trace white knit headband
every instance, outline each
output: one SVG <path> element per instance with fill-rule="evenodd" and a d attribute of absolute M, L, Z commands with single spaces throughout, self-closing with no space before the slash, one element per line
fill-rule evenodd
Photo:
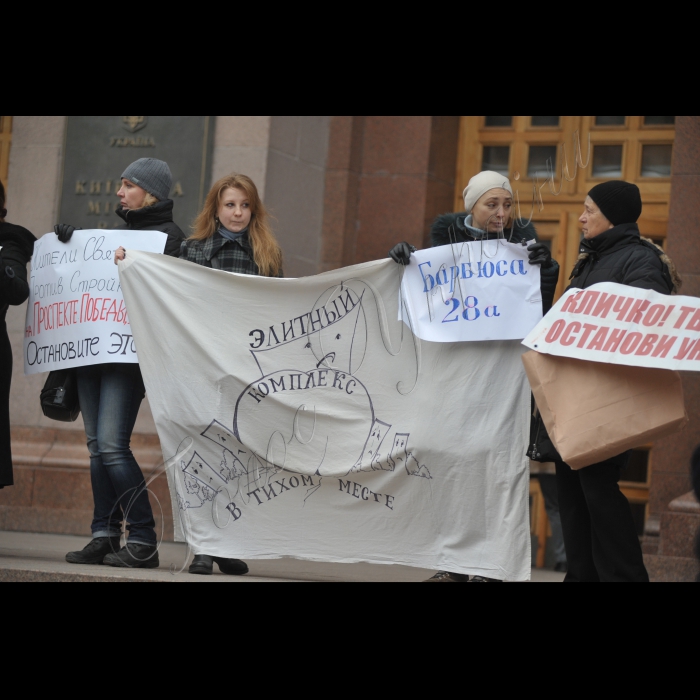
<path fill-rule="evenodd" d="M 505 189 L 512 195 L 512 189 L 508 178 L 502 174 L 492 171 L 483 171 L 472 177 L 463 192 L 464 203 L 466 212 L 470 213 L 475 203 L 487 192 L 492 189 Z"/>

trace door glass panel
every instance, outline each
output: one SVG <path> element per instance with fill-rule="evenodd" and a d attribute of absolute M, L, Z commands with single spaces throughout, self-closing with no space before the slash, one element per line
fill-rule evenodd
<path fill-rule="evenodd" d="M 675 122 L 675 116 L 644 116 L 644 125 L 673 125 Z"/>
<path fill-rule="evenodd" d="M 527 176 L 533 179 L 536 175 L 540 178 L 546 178 L 550 172 L 556 171 L 556 164 L 557 146 L 554 145 L 550 146 L 530 146 L 529 152 Z M 548 170 L 547 159 L 551 159 Z"/>
<path fill-rule="evenodd" d="M 510 146 L 483 146 L 482 170 L 491 170 L 508 177 L 509 171 L 509 158 Z"/>
<path fill-rule="evenodd" d="M 642 149 L 642 156 L 641 177 L 670 177 L 671 173 L 672 145 L 668 144 L 663 145 L 644 145 Z"/>
<path fill-rule="evenodd" d="M 531 116 L 531 126 L 545 126 L 554 127 L 559 126 L 560 116 Z"/>
<path fill-rule="evenodd" d="M 485 126 L 490 127 L 510 127 L 512 124 L 512 116 L 485 116 Z"/>
<path fill-rule="evenodd" d="M 595 116 L 595 122 L 596 126 L 611 126 L 624 125 L 626 118 L 625 116 Z"/>
<path fill-rule="evenodd" d="M 621 177 L 622 173 L 622 145 L 595 145 L 593 151 L 593 156 L 592 173 L 593 177 Z"/>

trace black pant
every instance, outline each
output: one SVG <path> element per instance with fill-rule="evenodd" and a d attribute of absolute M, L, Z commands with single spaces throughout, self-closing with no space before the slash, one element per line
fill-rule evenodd
<path fill-rule="evenodd" d="M 10 396 L 10 389 L 13 363 L 12 348 L 6 331 L 5 316 L 7 308 L 0 299 L 0 487 L 13 484 L 13 472 L 10 437 L 11 439 L 9 410 Z"/>
<path fill-rule="evenodd" d="M 630 456 L 630 451 L 601 462 L 575 471 L 563 462 L 556 462 L 556 472 L 560 514 L 568 564 L 565 582 L 614 582 L 619 581 L 648 582 L 649 578 L 643 562 L 641 547 L 629 504 L 618 485 L 621 468 L 625 466 Z"/>

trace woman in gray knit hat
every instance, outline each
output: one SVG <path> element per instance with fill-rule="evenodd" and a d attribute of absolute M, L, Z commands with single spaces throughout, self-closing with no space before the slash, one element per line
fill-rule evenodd
<path fill-rule="evenodd" d="M 154 518 L 141 470 L 130 448 L 131 436 L 139 409 L 145 394 L 144 384 L 138 364 L 106 363 L 77 367 L 78 394 L 88 445 L 94 505 L 91 540 L 83 550 L 67 553 L 66 561 L 77 564 L 103 564 L 120 567 L 141 568 L 156 568 L 159 564 Z M 164 254 L 176 256 L 185 237 L 172 218 L 173 201 L 169 197 L 173 179 L 166 162 L 152 158 L 141 158 L 129 165 L 122 174 L 120 188 L 116 194 L 121 199 L 115 213 L 126 222 L 118 228 L 125 230 L 125 244 L 141 230 L 157 230 L 168 234 Z M 54 226 L 59 240 L 65 243 L 70 239 L 76 227 L 66 224 Z M 126 512 L 128 544 L 120 549 L 121 524 Z M 123 258 L 125 250 L 122 246 L 115 252 L 115 260 Z"/>

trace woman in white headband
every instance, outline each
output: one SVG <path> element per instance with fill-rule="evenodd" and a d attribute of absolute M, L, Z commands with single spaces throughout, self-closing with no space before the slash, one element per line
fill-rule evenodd
<path fill-rule="evenodd" d="M 438 216 L 431 227 L 431 241 L 433 247 L 456 243 L 501 238 L 514 243 L 528 243 L 529 263 L 541 265 L 541 289 L 543 314 L 551 308 L 559 274 L 559 265 L 552 257 L 549 248 L 543 243 L 538 241 L 534 225 L 530 222 L 524 222 L 514 216 L 512 188 L 507 177 L 493 171 L 483 171 L 472 177 L 463 192 L 465 211 Z M 540 480 L 555 540 L 557 563 L 565 566 L 566 558 L 558 513 L 555 477 L 550 474 L 542 474 Z M 439 570 L 428 582 L 490 582 L 496 579 Z M 405 265 L 410 263 L 410 257 L 415 248 L 405 241 L 393 247 L 388 255 L 398 263 Z"/>
<path fill-rule="evenodd" d="M 442 245 L 486 239 L 504 238 L 511 242 L 533 241 L 528 246 L 530 264 L 541 265 L 541 285 L 543 314 L 551 308 L 559 274 L 559 265 L 552 257 L 549 248 L 543 243 L 538 241 L 534 225 L 530 222 L 525 223 L 514 216 L 512 188 L 507 177 L 494 171 L 482 171 L 471 178 L 463 193 L 465 211 L 438 216 L 431 227 L 431 241 L 433 247 Z M 393 247 L 389 254 L 398 264 L 409 265 L 411 252 L 416 249 L 405 241 Z"/>

